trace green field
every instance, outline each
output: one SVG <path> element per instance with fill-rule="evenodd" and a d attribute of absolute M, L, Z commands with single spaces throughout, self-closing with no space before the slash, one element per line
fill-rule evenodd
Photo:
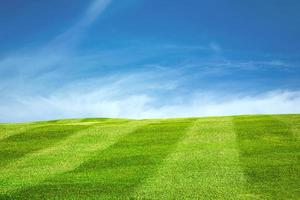
<path fill-rule="evenodd" d="M 21 124 L 0 124 L 0 199 L 300 199 L 300 115 L 259 115 L 249 116 L 197 118 L 174 119 L 140 120 L 112 119 L 90 119 L 62 120 Z"/>

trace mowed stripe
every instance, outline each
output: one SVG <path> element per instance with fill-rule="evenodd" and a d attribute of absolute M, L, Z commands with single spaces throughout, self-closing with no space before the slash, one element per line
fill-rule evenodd
<path fill-rule="evenodd" d="M 71 135 L 88 127 L 86 126 L 71 126 L 61 125 L 49 126 L 44 125 L 39 127 L 33 127 L 22 132 L 18 134 L 11 135 L 5 139 L 0 141 L 0 168 L 6 168 L 7 164 L 16 160 L 26 155 L 49 147 L 66 138 Z"/>
<path fill-rule="evenodd" d="M 298 117 L 293 118 L 292 116 L 275 116 L 262 115 L 260 116 L 243 116 L 235 117 L 234 120 L 235 127 L 238 137 L 240 156 L 240 162 L 244 172 L 247 182 L 246 186 L 249 192 L 249 196 L 261 199 L 299 199 L 300 195 L 299 185 L 300 175 L 300 157 L 299 128 L 300 118 Z"/>
<path fill-rule="evenodd" d="M 205 119 L 199 119 L 188 131 L 182 141 L 178 143 L 177 147 L 166 159 L 162 164 L 160 169 L 144 184 L 136 191 L 135 198 L 142 199 L 237 199 L 242 198 L 244 191 L 244 187 L 245 179 L 242 170 L 239 165 L 239 157 L 236 140 L 236 136 L 232 126 L 232 122 L 231 118 L 209 118 Z"/>
<path fill-rule="evenodd" d="M 20 124 L 14 125 L 10 124 L 0 124 L 0 141 L 5 139 L 14 135 L 21 134 L 23 132 L 33 128 L 41 126 L 42 125 L 32 124 L 27 124 L 29 125 Z"/>
<path fill-rule="evenodd" d="M 300 175 L 300 145 L 299 141 L 300 129 L 300 115 L 278 115 L 276 116 L 249 116 L 191 119 L 154 120 L 134 121 L 103 120 L 95 119 L 96 124 L 92 124 L 90 119 L 81 122 L 77 120 L 70 121 L 46 122 L 42 126 L 55 125 L 49 131 L 41 132 L 35 130 L 45 130 L 39 128 L 28 130 L 23 133 L 13 134 L 0 142 L 0 153 L 3 146 L 9 147 L 8 143 L 17 143 L 22 151 L 21 144 L 28 144 L 23 155 L 15 154 L 7 165 L 0 170 L 0 199 L 129 199 L 297 199 L 300 195 L 299 185 Z M 88 129 L 69 134 L 67 127 L 84 125 Z M 66 136 L 55 138 L 56 127 L 59 132 L 65 130 Z M 10 150 L 19 150 L 12 146 Z"/>
<path fill-rule="evenodd" d="M 64 174 L 60 174 L 26 190 L 24 190 L 12 195 L 13 199 L 42 199 L 40 198 L 52 199 L 129 199 L 136 187 L 143 183 L 150 176 L 157 171 L 156 169 L 176 145 L 179 140 L 186 134 L 186 130 L 195 119 L 175 119 L 173 120 L 147 120 L 147 124 L 124 136 L 108 148 L 97 153 L 93 158 L 83 163 L 77 168 Z"/>
<path fill-rule="evenodd" d="M 77 132 L 76 134 L 72 135 L 64 140 L 49 148 L 38 151 L 28 155 L 10 164 L 4 169 L 0 171 L 0 195 L 5 195 L 15 191 L 31 187 L 38 184 L 44 180 L 59 174 L 75 169 L 82 163 L 86 161 L 95 155 L 94 153 L 107 148 L 116 142 L 124 135 L 133 131 L 140 126 L 145 124 L 145 122 L 129 122 L 128 124 L 107 126 L 93 126 L 85 130 Z"/>
<path fill-rule="evenodd" d="M 300 115 L 292 114 L 288 115 L 272 115 L 272 118 L 277 120 L 284 124 L 290 129 L 289 131 L 293 134 L 293 138 L 299 142 L 300 140 Z"/>

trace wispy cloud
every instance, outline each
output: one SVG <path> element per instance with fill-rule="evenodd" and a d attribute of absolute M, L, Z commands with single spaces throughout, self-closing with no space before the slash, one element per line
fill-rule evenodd
<path fill-rule="evenodd" d="M 167 76 L 156 78 L 155 73 L 116 75 L 100 79 L 92 79 L 88 81 L 80 82 L 70 85 L 47 95 L 39 96 L 30 96 L 23 95 L 14 97 L 14 101 L 6 102 L 6 104 L 1 104 L 0 108 L 1 114 L 0 121 L 21 121 L 42 120 L 60 118 L 89 117 L 120 117 L 140 119 L 145 118 L 178 117 L 212 116 L 246 114 L 261 114 L 284 113 L 300 113 L 300 91 L 282 90 L 269 91 L 262 93 L 249 95 L 248 93 L 230 93 L 222 91 L 196 91 L 185 93 L 180 91 L 180 83 L 176 83 L 169 81 Z M 169 84 L 173 87 L 161 87 Z M 165 78 L 163 82 L 160 79 Z"/>
<path fill-rule="evenodd" d="M 108 7 L 112 0 L 94 0 L 89 6 L 79 21 L 64 32 L 55 38 L 44 47 L 47 51 L 52 50 L 56 51 L 58 50 L 62 51 L 60 50 L 67 48 L 67 50 L 71 50 L 69 48 L 73 47 L 79 42 L 82 35 L 91 24 L 97 20 L 97 19 L 105 10 Z"/>
<path fill-rule="evenodd" d="M 67 59 L 65 54 L 45 57 L 46 61 L 41 57 L 15 57 L 5 60 L 2 64 L 13 68 L 16 74 L 16 63 L 25 66 L 31 66 L 31 70 L 19 67 L 19 75 L 10 76 L 8 80 L 3 80 L 1 86 L 7 89 L 2 92 L 0 100 L 0 121 L 20 121 L 43 120 L 57 118 L 92 117 L 115 117 L 138 118 L 181 117 L 244 114 L 280 113 L 300 113 L 296 106 L 300 104 L 300 91 L 286 90 L 272 90 L 250 95 L 248 90 L 242 93 L 234 92 L 234 86 L 238 81 L 231 85 L 233 90 L 224 91 L 207 89 L 204 93 L 199 87 L 186 88 L 185 84 L 189 84 L 197 75 L 196 84 L 201 87 L 201 78 L 218 75 L 235 68 L 249 70 L 249 66 L 257 68 L 264 63 L 276 68 L 284 62 L 262 61 L 210 61 L 169 64 L 164 65 L 158 64 L 140 65 L 134 64 L 134 70 L 114 71 L 113 75 L 99 75 L 86 77 L 82 80 L 77 76 L 85 71 L 81 66 L 98 66 L 108 61 L 112 64 L 117 57 L 123 58 L 123 49 L 115 51 L 99 53 L 101 54 L 76 57 L 71 57 Z M 65 79 L 77 70 L 75 79 L 59 84 L 58 80 Z M 58 83 L 59 89 L 51 89 L 51 85 Z M 142 58 L 133 56 L 131 62 Z M 46 70 L 48 66 L 54 67 L 55 70 Z M 131 59 L 126 58 L 123 62 L 127 63 Z M 215 82 L 214 85 L 220 84 L 224 85 L 229 83 L 219 83 Z M 116 64 L 121 67 L 122 62 Z M 56 66 L 63 66 L 62 68 Z"/>
<path fill-rule="evenodd" d="M 112 1 L 113 0 L 94 0 L 87 10 L 85 14 L 85 15 L 80 22 L 79 21 L 80 26 L 87 25 L 89 25 L 95 21 L 99 16 L 108 6 Z"/>
<path fill-rule="evenodd" d="M 24 92 L 26 86 L 34 90 L 36 83 L 35 79 L 40 79 L 41 76 L 49 76 L 53 71 L 57 71 L 56 76 L 60 74 L 62 69 L 68 68 L 68 64 L 70 64 L 71 60 L 76 59 L 71 55 L 76 49 L 76 45 L 80 42 L 84 32 L 105 10 L 111 2 L 111 0 L 94 0 L 89 6 L 86 11 L 78 21 L 78 22 L 56 37 L 46 43 L 45 45 L 35 49 L 24 49 L 8 55 L 0 59 L 0 73 L 2 76 L 0 82 L 0 91 L 3 92 L 6 90 L 17 90 L 21 88 L 20 94 Z M 44 80 L 41 84 L 45 84 L 47 80 Z M 12 89 L 12 85 L 16 85 Z"/>
<path fill-rule="evenodd" d="M 94 0 L 82 16 L 77 23 L 70 27 L 65 31 L 44 45 L 39 48 L 35 49 L 24 49 L 16 53 L 8 55 L 0 60 L 0 72 L 8 71 L 8 69 L 13 69 L 17 73 L 26 74 L 35 73 L 46 68 L 64 64 L 64 61 L 70 59 L 70 53 L 75 50 L 75 46 L 79 43 L 82 36 L 85 30 L 101 15 L 111 2 L 111 0 Z"/>
<path fill-rule="evenodd" d="M 214 42 L 211 42 L 210 45 L 209 45 L 212 50 L 216 53 L 221 53 L 222 49 L 220 45 Z"/>
<path fill-rule="evenodd" d="M 233 92 L 237 81 L 230 85 L 233 90 L 223 91 L 217 89 L 216 84 L 225 85 L 229 82 L 213 82 L 214 90 L 206 89 L 204 93 L 201 80 L 210 77 L 217 77 L 212 82 L 225 73 L 246 70 L 259 70 L 263 68 L 271 68 L 282 69 L 291 68 L 295 65 L 281 60 L 240 60 L 226 59 L 222 54 L 227 50 L 214 42 L 203 45 L 156 44 L 125 46 L 115 49 L 106 50 L 85 54 L 76 54 L 76 46 L 84 35 L 84 31 L 101 15 L 110 4 L 112 0 L 94 0 L 76 23 L 64 32 L 38 49 L 29 49 L 10 55 L 0 60 L 0 71 L 1 75 L 0 86 L 0 122 L 9 121 L 24 121 L 60 118 L 89 117 L 118 117 L 141 118 L 174 117 L 244 114 L 273 113 L 296 113 L 300 111 L 297 107 L 300 103 L 300 91 L 290 90 L 269 90 L 250 95 L 249 91 L 242 93 Z M 102 73 L 104 66 L 108 69 L 114 68 L 113 73 Z"/>

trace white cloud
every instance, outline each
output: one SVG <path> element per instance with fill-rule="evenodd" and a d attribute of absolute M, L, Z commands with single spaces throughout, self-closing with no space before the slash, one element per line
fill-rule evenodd
<path fill-rule="evenodd" d="M 277 114 L 296 113 L 300 113 L 300 91 L 272 91 L 261 94 L 251 96 L 240 94 L 237 95 L 233 94 L 227 94 L 227 97 L 225 98 L 217 93 L 202 94 L 194 95 L 195 100 L 177 105 L 166 106 L 161 108 L 157 110 L 151 110 L 146 113 L 146 115 L 150 115 L 153 117 L 170 117 L 207 116 L 241 115 L 242 114 Z M 203 98 L 206 100 L 201 100 Z"/>
<path fill-rule="evenodd" d="M 39 49 L 12 55 L 0 60 L 0 74 L 6 74 L 0 78 L 0 89 L 2 93 L 0 97 L 0 122 L 41 120 L 58 118 L 99 117 L 153 118 L 168 117 L 181 117 L 244 114 L 279 113 L 300 113 L 300 91 L 273 91 L 254 95 L 230 93 L 226 95 L 217 91 L 201 93 L 193 88 L 188 95 L 180 91 L 180 86 L 186 80 L 182 72 L 188 68 L 187 64 L 172 66 L 163 66 L 159 64 L 150 65 L 150 72 L 135 66 L 136 71 L 142 71 L 138 73 L 120 73 L 123 75 L 117 75 L 75 82 L 67 81 L 60 89 L 50 90 L 48 86 L 59 79 L 64 78 L 69 68 L 74 67 L 71 71 L 82 72 L 83 68 L 94 64 L 98 66 L 100 62 L 120 66 L 124 63 L 129 63 L 151 57 L 155 57 L 161 48 L 166 52 L 172 50 L 180 52 L 194 50 L 213 51 L 217 54 L 223 50 L 217 43 L 212 43 L 208 46 L 189 46 L 167 45 L 158 47 L 154 45 L 154 49 L 148 49 L 144 46 L 131 49 L 125 47 L 121 49 L 101 52 L 97 56 L 89 55 L 83 58 L 70 55 L 80 38 L 83 30 L 93 23 L 112 1 L 110 0 L 94 0 L 82 17 L 76 24 L 43 47 Z M 201 76 L 207 76 L 213 74 L 219 74 L 226 70 L 235 68 L 244 69 L 257 68 L 262 65 L 280 67 L 289 67 L 290 64 L 280 61 L 249 61 L 243 62 L 222 60 L 215 62 L 197 62 L 195 66 L 201 66 Z M 45 89 L 43 92 L 35 92 Z M 189 70 L 194 70 L 192 66 Z M 191 75 L 196 75 L 195 71 Z"/>
<path fill-rule="evenodd" d="M 179 92 L 178 88 L 174 87 L 165 89 L 162 85 L 166 85 L 171 82 L 167 80 L 157 83 L 158 79 L 164 79 L 163 74 L 156 80 L 155 73 L 151 74 L 142 73 L 142 74 L 130 74 L 119 76 L 116 75 L 98 80 L 97 79 L 73 84 L 49 94 L 41 96 L 37 95 L 15 95 L 12 101 L 6 101 L 0 105 L 0 121 L 4 122 L 11 121 L 28 121 L 67 118 L 98 117 L 115 117 L 139 119 L 144 118 L 187 117 L 213 116 L 247 114 L 300 113 L 300 91 L 273 91 L 252 95 L 244 94 L 224 93 L 216 91 L 204 92 L 194 91 L 188 94 L 184 94 Z M 171 94 L 167 96 L 168 90 L 171 90 Z"/>

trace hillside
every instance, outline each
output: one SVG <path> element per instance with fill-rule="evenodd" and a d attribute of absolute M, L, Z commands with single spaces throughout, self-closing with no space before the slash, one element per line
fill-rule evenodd
<path fill-rule="evenodd" d="M 300 192 L 300 115 L 259 115 L 250 116 L 143 120 L 109 119 L 88 119 L 62 120 L 21 124 L 0 124 L 0 199 L 155 199 L 299 199 Z"/>

